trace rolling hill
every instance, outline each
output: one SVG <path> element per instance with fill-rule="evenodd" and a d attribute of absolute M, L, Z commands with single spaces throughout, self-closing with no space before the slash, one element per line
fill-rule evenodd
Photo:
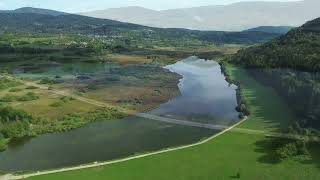
<path fill-rule="evenodd" d="M 202 30 L 240 31 L 261 26 L 291 26 L 296 27 L 300 26 L 305 22 L 320 16 L 320 10 L 319 12 L 320 0 L 302 0 L 304 1 L 280 2 L 266 2 L 262 1 L 258 2 L 243 2 L 226 5 L 218 5 L 181 9 L 177 9 L 157 11 L 140 7 L 131 7 L 117 8 L 88 12 L 79 13 L 81 14 L 93 17 L 110 19 L 155 27 L 168 28 L 182 28 Z"/>
<path fill-rule="evenodd" d="M 244 31 L 250 31 L 250 32 L 254 31 L 257 32 L 274 33 L 285 34 L 290 31 L 293 27 L 287 26 L 258 26 L 260 27 L 252 28 Z"/>
<path fill-rule="evenodd" d="M 24 7 L 22 8 L 21 8 L 13 10 L 6 10 L 0 11 L 0 13 L 14 13 L 12 14 L 21 13 L 30 13 L 46 15 L 58 16 L 61 15 L 66 15 L 69 13 L 67 13 L 53 10 L 37 8 L 28 7 Z"/>
<path fill-rule="evenodd" d="M 141 38 L 147 37 L 164 38 L 183 40 L 190 39 L 218 43 L 259 43 L 264 42 L 280 35 L 279 34 L 275 34 L 260 32 L 233 32 L 211 31 L 199 31 L 183 29 L 169 29 L 155 28 L 111 20 L 88 17 L 79 15 L 62 13 L 59 15 L 49 15 L 53 13 L 47 9 L 44 14 L 44 10 L 35 9 L 35 10 L 22 8 L 22 9 L 9 12 L 2 12 L 0 18 L 0 31 L 5 32 L 21 32 L 44 33 L 63 33 L 84 34 L 106 36 L 124 36 L 131 37 L 133 36 Z M 26 13 L 20 13 L 24 9 Z"/>

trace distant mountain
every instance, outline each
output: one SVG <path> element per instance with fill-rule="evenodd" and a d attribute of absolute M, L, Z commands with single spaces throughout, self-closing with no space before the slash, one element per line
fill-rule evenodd
<path fill-rule="evenodd" d="M 6 13 L 2 12 L 0 16 L 0 31 L 13 32 L 20 32 L 45 33 L 68 33 L 85 34 L 96 35 L 119 36 L 127 36 L 131 39 L 133 35 L 140 38 L 152 37 L 157 38 L 168 38 L 178 40 L 189 39 L 204 41 L 214 43 L 259 43 L 264 42 L 280 35 L 260 32 L 232 32 L 210 31 L 198 31 L 183 29 L 167 29 L 155 28 L 116 21 L 89 17 L 71 14 L 55 15 L 50 15 L 38 13 L 11 13 L 13 12 Z"/>
<path fill-rule="evenodd" d="M 261 27 L 252 28 L 244 31 L 254 32 L 252 31 L 259 32 L 272 33 L 285 34 L 290 31 L 293 27 L 287 26 L 259 26 Z"/>
<path fill-rule="evenodd" d="M 155 27 L 168 28 L 182 28 L 202 30 L 240 31 L 261 26 L 291 26 L 296 27 L 300 26 L 305 22 L 309 20 L 314 19 L 320 16 L 320 10 L 319 12 L 320 0 L 303 0 L 305 1 L 289 2 L 243 2 L 226 5 L 220 5 L 191 8 L 156 11 L 139 7 L 133 7 L 117 8 L 81 13 L 80 14 L 93 17 L 110 19 Z"/>
<path fill-rule="evenodd" d="M 320 71 L 320 18 L 313 20 L 308 22 L 302 26 L 294 29 L 290 31 L 285 35 L 279 37 L 272 41 L 259 46 L 254 46 L 240 51 L 231 59 L 235 63 L 244 65 L 248 67 L 263 67 L 280 68 L 278 67 L 287 68 L 291 68 L 310 71 Z"/>
<path fill-rule="evenodd" d="M 56 11 L 47 9 L 34 8 L 30 7 L 22 7 L 24 8 L 15 9 L 17 10 L 12 10 L 0 11 L 0 13 L 32 13 L 46 15 L 58 16 L 61 15 L 67 15 L 67 13 L 63 12 Z"/>

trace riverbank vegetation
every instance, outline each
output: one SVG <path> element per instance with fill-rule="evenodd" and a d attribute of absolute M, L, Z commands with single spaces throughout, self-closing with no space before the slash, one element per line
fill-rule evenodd
<path fill-rule="evenodd" d="M 0 146 L 1 150 L 5 150 L 8 143 L 13 140 L 25 137 L 29 137 L 36 136 L 41 134 L 67 131 L 73 129 L 78 128 L 90 122 L 101 120 L 111 120 L 124 118 L 127 115 L 113 108 L 100 108 L 90 112 L 84 113 L 71 113 L 63 116 L 62 118 L 54 120 L 45 118 L 35 117 L 22 110 L 18 110 L 8 106 L 0 105 L 0 112 Z"/>

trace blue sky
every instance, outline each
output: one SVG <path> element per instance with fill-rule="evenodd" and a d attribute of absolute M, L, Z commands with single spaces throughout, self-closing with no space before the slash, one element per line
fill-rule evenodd
<path fill-rule="evenodd" d="M 241 1 L 258 1 L 256 0 L 0 0 L 0 9 L 14 9 L 27 6 L 32 7 L 45 8 L 59 10 L 69 12 L 78 12 L 109 8 L 131 6 L 140 6 L 152 9 L 160 10 L 165 9 L 169 9 L 189 7 L 202 6 L 207 5 L 228 4 Z M 262 0 L 265 1 L 297 1 L 295 0 Z"/>

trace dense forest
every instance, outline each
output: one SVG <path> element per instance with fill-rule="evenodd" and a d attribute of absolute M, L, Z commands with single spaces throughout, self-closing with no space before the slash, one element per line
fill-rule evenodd
<path fill-rule="evenodd" d="M 301 27 L 292 30 L 285 35 L 282 36 L 262 45 L 255 46 L 239 51 L 232 59 L 233 63 L 244 65 L 248 67 L 275 68 L 281 67 L 284 68 L 290 68 L 309 71 L 320 71 L 320 18 L 314 20 L 307 23 Z"/>

